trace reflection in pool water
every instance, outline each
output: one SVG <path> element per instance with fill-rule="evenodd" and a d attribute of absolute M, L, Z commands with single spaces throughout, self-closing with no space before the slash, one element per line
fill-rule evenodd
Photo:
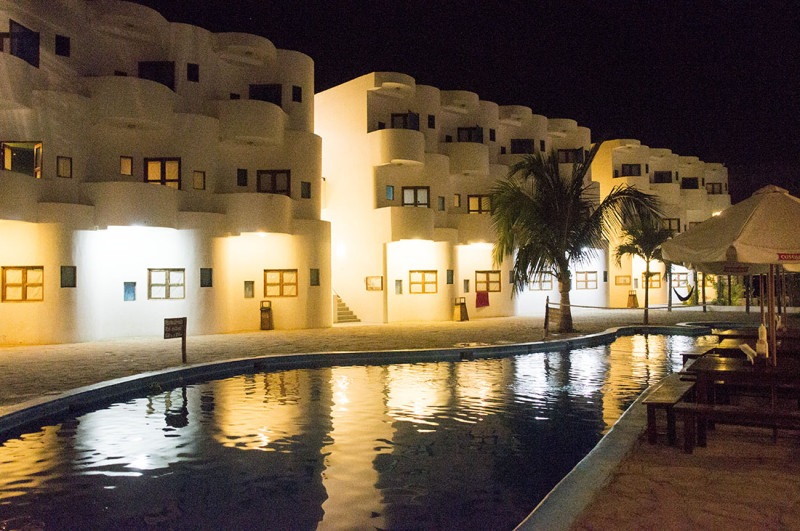
<path fill-rule="evenodd" d="M 509 529 L 522 520 L 546 493 L 591 449 L 643 389 L 680 367 L 681 354 L 716 339 L 652 335 L 621 338 L 607 346 L 475 361 L 318 368 L 245 375 L 193 385 L 107 407 L 6 441 L 0 448 L 0 528 L 22 526 L 115 528 L 152 526 L 178 528 L 410 528 Z"/>

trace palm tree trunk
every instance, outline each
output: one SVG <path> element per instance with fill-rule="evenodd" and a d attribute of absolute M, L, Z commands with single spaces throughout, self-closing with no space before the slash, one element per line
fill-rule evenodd
<path fill-rule="evenodd" d="M 568 276 L 565 281 L 560 279 L 559 280 L 559 286 L 561 310 L 561 316 L 559 326 L 559 332 L 573 332 L 573 322 L 571 313 L 570 296 L 571 278 Z"/>
<path fill-rule="evenodd" d="M 649 287 L 650 281 L 649 283 L 650 274 L 649 261 L 646 261 L 645 287 L 644 313 L 644 324 L 647 325 L 648 323 L 649 296 Z"/>

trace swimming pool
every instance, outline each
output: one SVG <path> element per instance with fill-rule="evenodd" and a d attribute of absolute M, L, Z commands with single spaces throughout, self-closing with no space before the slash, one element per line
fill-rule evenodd
<path fill-rule="evenodd" d="M 132 527 L 312 529 L 317 528 L 410 528 L 509 529 L 521 521 L 551 489 L 586 454 L 646 387 L 681 367 L 681 354 L 715 338 L 655 335 L 621 337 L 610 345 L 472 361 L 329 367 L 247 374 L 155 393 L 76 416 L 5 441 L 0 450 L 0 526 L 41 525 L 52 527 L 128 528 Z"/>

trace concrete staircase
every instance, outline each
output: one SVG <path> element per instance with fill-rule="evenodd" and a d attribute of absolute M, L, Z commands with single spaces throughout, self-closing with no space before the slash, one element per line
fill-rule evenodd
<path fill-rule="evenodd" d="M 337 314 L 336 323 L 349 323 L 360 322 L 360 320 L 346 304 L 342 301 L 341 297 L 337 294 L 335 294 L 337 307 Z"/>

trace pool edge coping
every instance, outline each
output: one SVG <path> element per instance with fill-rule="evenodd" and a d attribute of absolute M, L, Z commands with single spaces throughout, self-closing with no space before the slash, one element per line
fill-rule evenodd
<path fill-rule="evenodd" d="M 628 325 L 609 328 L 603 331 L 569 338 L 503 345 L 482 345 L 439 348 L 363 351 L 340 351 L 267 355 L 180 366 L 122 377 L 72 389 L 55 395 L 48 395 L 0 408 L 0 439 L 13 436 L 14 432 L 56 416 L 82 411 L 96 405 L 151 391 L 155 392 L 199 381 L 235 375 L 251 371 L 310 368 L 340 364 L 394 363 L 466 360 L 595 346 L 609 343 L 621 336 L 641 334 L 660 334 L 697 336 L 711 334 L 710 323 L 681 322 L 674 325 Z M 584 458 L 557 484 L 516 529 L 533 529 L 546 525 L 548 529 L 568 529 L 589 504 L 598 490 L 606 485 L 620 462 L 630 451 L 646 425 L 641 401 L 651 390 L 652 386 L 642 393 Z"/>

